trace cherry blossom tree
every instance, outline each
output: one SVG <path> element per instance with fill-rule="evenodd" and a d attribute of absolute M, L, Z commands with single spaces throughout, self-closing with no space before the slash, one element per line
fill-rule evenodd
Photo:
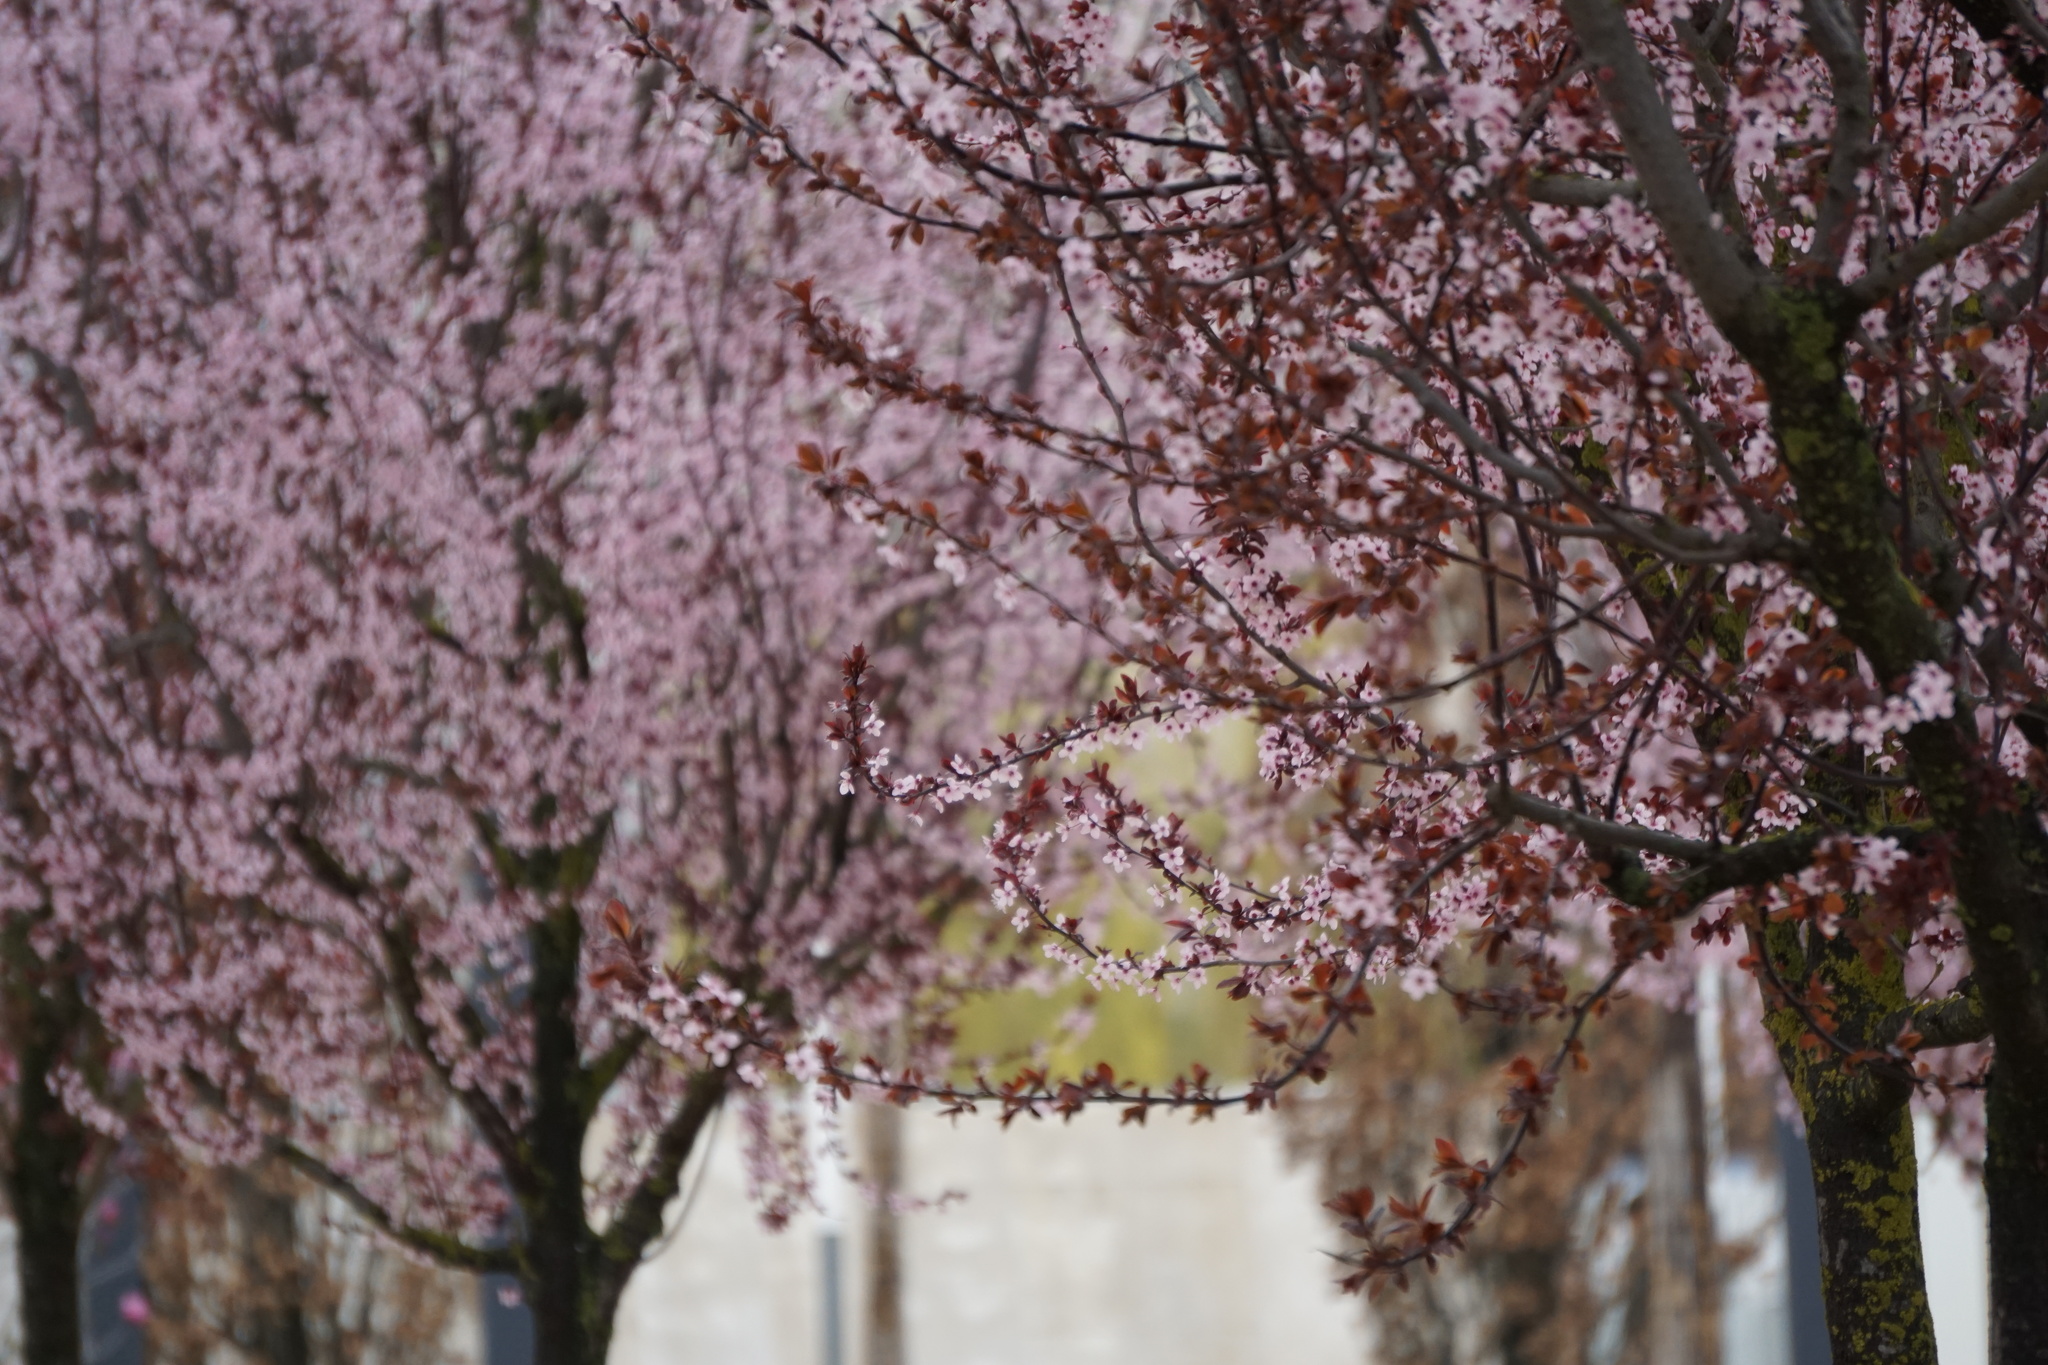
<path fill-rule="evenodd" d="M 2048 1357 L 2048 839 L 2044 833 L 2043 390 L 2048 30 L 2027 0 L 1714 0 L 1622 6 L 1610 0 L 1222 0 L 1150 7 L 931 0 L 898 9 L 844 3 L 747 5 L 722 25 L 611 10 L 623 51 L 688 83 L 680 125 L 746 136 L 757 159 L 908 252 L 973 253 L 1003 288 L 1043 290 L 1068 367 L 1058 410 L 1002 386 L 965 384 L 848 296 L 861 282 L 822 269 L 796 293 L 810 346 L 885 405 L 971 418 L 955 473 L 907 494 L 853 456 L 809 462 L 828 498 L 1037 592 L 1125 667 L 1117 685 L 1067 701 L 1075 715 L 920 775 L 884 767 L 867 692 L 892 675 L 855 660 L 837 735 L 857 777 L 891 800 L 932 812 L 1017 783 L 991 842 L 998 900 L 1096 983 L 1151 988 L 1206 980 L 1265 1002 L 1277 1060 L 1246 1092 L 1139 1090 L 1104 1072 L 959 1085 L 895 1073 L 895 1091 L 1043 1112 L 1079 1104 L 1255 1106 L 1325 1065 L 1326 1045 L 1389 979 L 1512 1023 L 1556 1021 L 1556 1048 L 1511 1066 L 1501 1150 L 1483 1159 L 1438 1146 L 1443 1202 L 1345 1197 L 1358 1286 L 1400 1281 L 1467 1239 L 1581 1052 L 1580 1027 L 1624 986 L 1682 1004 L 1694 959 L 1740 958 L 1805 1122 L 1821 1201 L 1824 1292 L 1837 1362 L 1934 1360 L 1915 1208 L 1914 1097 L 1981 1131 L 1991 1230 L 1994 1359 Z M 1100 756 L 1104 746 L 1236 719 L 1256 724 L 1270 793 L 1315 823 L 1287 880 L 1253 879 L 1245 840 L 1196 841 L 1193 807 L 1150 809 Z M 1172 942 L 1156 952 L 1123 951 L 1061 880 L 1078 845 L 1151 887 Z M 767 41 L 819 91 L 797 104 L 728 74 L 720 54 Z M 1089 586 L 1046 583 L 1025 560 L 1066 548 Z M 1013 515 L 1007 531 L 976 519 L 993 493 Z M 878 1074 L 825 1055 L 835 1085 Z"/>
<path fill-rule="evenodd" d="M 31 282 L 48 262 L 36 225 L 47 185 L 14 150 L 21 96 L 35 90 L 17 48 L 4 44 L 0 80 L 7 90 L 0 125 L 0 345 L 10 371 L 0 383 L 0 451 L 4 451 L 4 511 L 0 511 L 0 1129 L 0 1162 L 16 1234 L 21 1347 L 28 1362 L 72 1365 L 81 1359 L 79 1248 L 86 1212 L 135 1109 L 134 1086 L 123 1083 L 112 1043 L 91 1004 L 91 986 L 108 971 L 112 942 L 95 931 L 113 908 L 132 904 L 138 886 L 127 875 L 142 863 L 154 830 L 145 808 L 127 798 L 139 785 L 124 752 L 129 720 L 149 730 L 156 718 L 149 705 L 165 660 L 147 641 L 139 614 L 146 598 L 133 578 L 105 580 L 89 611 L 67 591 L 79 559 L 96 553 L 91 537 L 60 534 L 40 513 L 47 500 L 65 501 L 86 469 L 50 465 L 36 457 L 43 436 L 87 444 L 98 438 L 95 409 L 68 359 L 75 347 L 34 327 Z M 108 714 L 109 692 L 65 664 L 85 653 L 100 658 L 100 626 L 117 642 L 104 656 L 143 707 L 139 715 Z M 88 250 L 64 283 L 90 293 L 101 265 Z"/>
<path fill-rule="evenodd" d="M 907 300 L 945 277 L 934 265 L 831 230 L 817 202 L 725 141 L 668 134 L 663 77 L 590 62 L 606 33 L 598 13 L 500 1 L 253 4 L 114 0 L 89 9 L 25 2 L 0 12 L 0 153 L 9 381 L 0 398 L 5 457 L 7 906 L 31 918 L 32 969 L 87 954 L 58 997 L 97 1012 L 166 1132 L 214 1161 L 282 1160 L 418 1256 L 519 1277 L 550 1365 L 603 1360 L 614 1310 L 715 1110 L 742 1107 L 764 1213 L 780 1219 L 807 1196 L 773 1062 L 807 1038 L 889 1027 L 913 1043 L 980 966 L 939 946 L 941 923 L 975 885 L 956 830 L 855 799 L 822 732 L 844 649 L 864 640 L 929 759 L 991 724 L 1009 689 L 1073 651 L 1019 634 L 966 560 L 892 545 L 810 495 L 793 449 L 855 453 L 899 479 L 952 448 L 947 416 L 850 400 L 785 324 L 778 280 L 832 268 Z M 979 385 L 1030 349 L 1032 316 L 989 296 L 959 376 Z M 666 1051 L 587 980 L 631 976 L 663 1002 Z M 650 980 L 596 928 L 629 929 L 678 963 Z M 736 49 L 728 73 L 772 79 L 771 54 Z M 23 1069 L 19 1093 L 52 1112 L 61 1088 Z M 113 1122 L 83 1084 L 70 1112 Z M 37 1362 L 68 1359 L 56 1337 L 30 1347 Z"/>

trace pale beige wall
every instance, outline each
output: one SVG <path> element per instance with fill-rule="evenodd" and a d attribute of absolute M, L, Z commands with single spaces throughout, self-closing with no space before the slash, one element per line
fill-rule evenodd
<path fill-rule="evenodd" d="M 1368 1357 L 1359 1304 L 1332 1289 L 1334 1263 L 1320 1253 L 1340 1242 L 1320 1211 L 1310 1175 L 1286 1168 L 1272 1121 L 1232 1115 L 1199 1126 L 1171 1120 L 1143 1130 L 1117 1127 L 1114 1114 L 1092 1113 L 1071 1123 L 1017 1124 L 1005 1133 L 987 1119 L 948 1120 L 913 1112 L 905 1117 L 906 1192 L 931 1199 L 956 1188 L 967 1200 L 901 1218 L 908 1365 L 1100 1365 L 1159 1362 L 1175 1365 L 1361 1365 Z M 810 1218 L 779 1235 L 762 1232 L 748 1207 L 730 1129 L 722 1133 L 688 1227 L 635 1281 L 622 1308 L 612 1365 L 823 1365 L 819 1219 Z M 843 1365 L 860 1365 L 864 1206 L 855 1192 L 845 1204 L 847 1347 Z"/>

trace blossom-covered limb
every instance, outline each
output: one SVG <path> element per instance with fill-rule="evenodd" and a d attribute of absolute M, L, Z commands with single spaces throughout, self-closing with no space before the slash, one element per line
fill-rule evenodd
<path fill-rule="evenodd" d="M 1503 1019 L 1554 1018 L 1616 957 L 1634 961 L 1646 988 L 1682 1006 L 1693 969 L 1766 923 L 1905 967 L 1932 992 L 1973 971 L 1999 1059 L 1984 1093 L 1966 1055 L 1932 1056 L 1915 1030 L 1837 1029 L 1808 974 L 1749 962 L 1827 1066 L 1968 1116 L 1986 1098 L 2001 1338 L 2025 1350 L 2041 1210 L 2024 1188 L 2043 1128 L 2023 1076 L 2045 1054 L 2019 964 L 2035 961 L 2044 765 L 2032 717 L 2048 680 L 2043 616 L 2042 241 L 2022 207 L 1894 292 L 1883 315 L 1860 310 L 1855 282 L 2024 176 L 2045 145 L 2035 98 L 2003 39 L 1941 0 L 1890 5 L 1860 24 L 1841 6 L 1730 1 L 1685 12 L 1577 2 L 1374 10 L 1314 0 L 1123 10 L 958 0 L 885 37 L 859 4 L 818 6 L 804 20 L 836 53 L 826 77 L 879 120 L 863 134 L 786 115 L 751 143 L 764 165 L 824 165 L 885 215 L 931 206 L 970 231 L 992 278 L 1029 282 L 1073 315 L 1056 418 L 952 376 L 944 350 L 896 344 L 906 317 L 829 270 L 805 280 L 799 323 L 814 350 L 885 407 L 957 414 L 983 437 L 946 477 L 888 486 L 854 461 L 814 463 L 834 494 L 887 530 L 981 563 L 1057 545 L 1086 575 L 1060 609 L 1116 652 L 1114 675 L 1043 707 L 1131 745 L 1228 718 L 1257 731 L 1263 797 L 1218 780 L 1140 802 L 1069 726 L 919 772 L 863 736 L 847 784 L 927 810 L 935 798 L 999 802 L 992 860 L 1002 905 L 1070 970 L 1143 991 L 1233 963 L 1218 985 L 1271 1003 L 1282 1050 L 1311 1042 L 1359 970 Z M 1174 937 L 1163 955 L 1114 951 L 1083 888 L 1104 869 L 1142 891 Z M 1499 821 L 1502 789 L 1620 827 L 1576 832 L 1551 810 Z M 1468 950 L 1488 964 L 1485 984 L 1454 986 Z M 1837 1358 L 1872 1349 L 1845 1315 Z M 1245 873 L 1271 857 L 1287 864 L 1279 883 Z M 1225 831 L 1204 848 L 1187 831 L 1214 819 Z"/>
<path fill-rule="evenodd" d="M 1595 74 L 1603 102 L 1613 118 L 1648 207 L 1662 227 L 1673 254 L 1710 314 L 1723 329 L 1741 330 L 1763 296 L 1767 284 L 1750 254 L 1724 230 L 1693 167 L 1691 157 L 1677 132 L 1656 73 L 1639 48 L 1623 8 L 1609 0 L 1562 0 L 1563 11 Z"/>
<path fill-rule="evenodd" d="M 1848 283 L 1847 296 L 1851 305 L 1863 309 L 1876 308 L 1923 275 L 1951 261 L 1965 251 L 1997 235 L 2027 215 L 2038 211 L 2048 196 L 2048 152 L 2036 157 L 2011 179 L 1966 206 L 1938 228 L 1879 260 L 1868 272 Z"/>

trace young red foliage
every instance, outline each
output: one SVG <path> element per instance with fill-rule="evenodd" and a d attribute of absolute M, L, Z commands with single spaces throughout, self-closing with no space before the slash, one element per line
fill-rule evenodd
<path fill-rule="evenodd" d="M 840 503 L 1004 573 L 1125 668 L 1055 723 L 924 776 L 884 776 L 865 709 L 875 673 L 852 671 L 854 774 L 889 799 L 932 811 L 1013 787 L 991 842 L 999 900 L 1101 986 L 1223 979 L 1288 1031 L 1276 1063 L 1244 1091 L 1188 1100 L 1256 1105 L 1305 1074 L 1368 984 L 1391 978 L 1509 1021 L 1564 1021 L 1557 1055 L 1516 1068 L 1502 1152 L 1441 1225 L 1413 1207 L 1356 1254 L 1362 1278 L 1393 1280 L 1459 1244 L 1541 1114 L 1583 1023 L 1622 979 L 1680 1000 L 1696 955 L 1731 956 L 1738 931 L 1823 1170 L 1882 1169 L 1889 1189 L 1913 1184 L 1908 1099 L 1982 1096 L 2000 1358 L 2035 1359 L 2048 1339 L 2048 1242 L 2048 833 L 2048 635 L 2040 289 L 2048 274 L 2048 33 L 2029 10 L 1927 0 L 1625 7 L 1603 0 L 1269 0 L 1145 8 L 932 0 L 884 20 L 862 5 L 763 6 L 675 48 L 700 116 L 872 232 L 970 248 L 1008 289 L 1039 292 L 1062 342 L 1058 412 L 955 377 L 844 276 L 815 275 L 792 320 L 864 395 L 979 423 L 961 478 L 909 491 L 860 477 L 857 457 L 821 477 Z M 1916 1238 L 1882 1233 L 1867 1190 L 1823 1189 L 1828 1304 L 1838 1360 L 1932 1360 Z M 1266 797 L 1212 787 L 1230 833 L 1212 848 L 1136 797 L 1091 751 L 1236 718 L 1258 727 Z M 1062 904 L 1075 847 L 1148 884 L 1176 932 L 1157 953 L 1120 953 Z M 700 74 L 741 28 L 763 23 L 819 84 L 813 109 L 771 115 L 748 84 Z M 1256 886 L 1244 871 L 1296 794 L 1316 821 L 1289 879 Z M 1050 541 L 1086 576 L 1078 591 L 1025 558 Z M 981 518 L 983 488 L 1009 489 L 1007 532 Z"/>

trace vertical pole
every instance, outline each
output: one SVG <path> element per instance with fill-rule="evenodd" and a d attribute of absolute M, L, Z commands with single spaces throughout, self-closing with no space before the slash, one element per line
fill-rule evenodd
<path fill-rule="evenodd" d="M 115 1177 L 99 1200 L 90 1203 L 79 1238 L 81 1359 L 84 1365 L 143 1365 L 148 1350 L 144 1327 L 124 1314 L 124 1301 L 132 1295 L 145 1295 L 146 1289 L 141 1270 L 143 1204 L 141 1190 L 125 1175 Z"/>
<path fill-rule="evenodd" d="M 821 1232 L 821 1273 L 822 1361 L 824 1365 L 845 1365 L 842 1322 L 841 1285 L 841 1234 L 836 1227 L 828 1226 Z"/>
<path fill-rule="evenodd" d="M 494 1273 L 479 1276 L 480 1314 L 484 1365 L 535 1365 L 535 1334 L 532 1316 L 515 1275 Z"/>
<path fill-rule="evenodd" d="M 822 1365 L 847 1365 L 844 1281 L 846 1209 L 845 1150 L 841 1147 L 835 1114 L 844 1112 L 820 1108 L 816 1094 L 809 1094 L 805 1101 L 809 1108 L 806 1125 L 814 1176 L 818 1216 L 820 1263 L 820 1345 Z"/>
<path fill-rule="evenodd" d="M 1809 1155 L 1803 1138 L 1782 1117 L 1773 1122 L 1784 1188 L 1784 1212 L 1788 1266 L 1788 1293 L 1793 1365 L 1831 1365 L 1831 1352 L 1820 1279 L 1821 1251 L 1817 1201 Z"/>

